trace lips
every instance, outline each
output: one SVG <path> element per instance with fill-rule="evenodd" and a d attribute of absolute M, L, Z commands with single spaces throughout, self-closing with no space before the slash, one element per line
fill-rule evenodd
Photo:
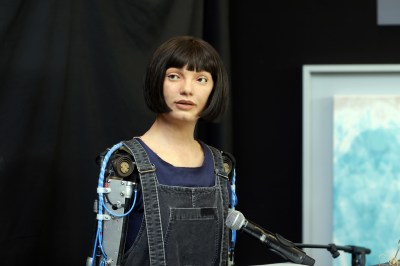
<path fill-rule="evenodd" d="M 181 100 L 176 102 L 178 104 L 193 105 L 195 104 L 191 101 L 185 100 Z"/>
<path fill-rule="evenodd" d="M 187 110 L 192 109 L 195 105 L 192 101 L 184 100 L 180 100 L 176 102 L 177 107 L 180 109 Z"/>

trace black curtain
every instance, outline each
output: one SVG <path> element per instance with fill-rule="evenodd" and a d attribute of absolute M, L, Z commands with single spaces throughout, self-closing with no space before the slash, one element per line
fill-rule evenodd
<path fill-rule="evenodd" d="M 2 265 L 83 265 L 91 249 L 96 220 L 93 208 L 99 172 L 95 159 L 99 153 L 121 141 L 143 133 L 152 123 L 154 115 L 146 109 L 142 95 L 142 82 L 146 64 L 153 50 L 162 42 L 171 36 L 187 34 L 204 38 L 219 50 L 229 69 L 229 32 L 227 20 L 228 1 L 173 0 L 166 1 L 88 0 L 68 0 L 62 1 L 40 0 L 3 0 L 0 4 L 0 87 L 0 166 L 2 214 L 0 236 L 0 259 Z M 230 111 L 227 117 L 218 125 L 200 125 L 198 133 L 205 141 L 224 149 L 231 149 L 230 136 Z"/>

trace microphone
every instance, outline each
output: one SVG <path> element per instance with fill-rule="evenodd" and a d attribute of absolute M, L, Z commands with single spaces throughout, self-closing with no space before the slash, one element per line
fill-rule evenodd
<path fill-rule="evenodd" d="M 258 239 L 263 243 L 270 247 L 271 250 L 275 252 L 282 257 L 291 261 L 298 264 L 313 266 L 315 261 L 312 257 L 307 256 L 305 252 L 297 247 L 290 241 L 277 234 L 273 234 L 255 224 L 250 221 L 245 219 L 244 215 L 240 211 L 229 209 L 228 215 L 226 221 L 226 226 L 233 230 L 238 230 L 240 229 L 244 232 Z"/>

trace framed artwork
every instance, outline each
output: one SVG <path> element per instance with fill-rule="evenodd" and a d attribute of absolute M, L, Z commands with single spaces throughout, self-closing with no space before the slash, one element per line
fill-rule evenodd
<path fill-rule="evenodd" d="M 400 226 L 400 219 L 397 219 L 397 207 L 400 203 L 400 166 L 397 166 L 396 157 L 400 156 L 400 65 L 303 65 L 303 72 L 303 244 L 326 245 L 333 243 L 338 246 L 358 246 L 370 249 L 371 253 L 366 256 L 366 266 L 386 262 L 396 255 L 400 234 L 397 230 Z M 351 265 L 351 253 L 340 251 L 340 257 L 334 259 L 326 249 L 310 248 L 304 251 L 316 260 L 316 265 Z"/>

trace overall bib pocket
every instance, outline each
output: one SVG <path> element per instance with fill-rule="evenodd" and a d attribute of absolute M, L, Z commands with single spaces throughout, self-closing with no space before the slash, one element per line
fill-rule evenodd
<path fill-rule="evenodd" d="M 219 247 L 218 245 L 220 237 L 221 226 L 218 217 L 218 213 L 217 208 L 212 207 L 208 208 L 171 208 L 168 226 L 166 233 L 165 239 L 166 257 L 168 265 L 214 265 L 218 257 Z M 204 236 L 199 239 L 198 235 Z"/>

